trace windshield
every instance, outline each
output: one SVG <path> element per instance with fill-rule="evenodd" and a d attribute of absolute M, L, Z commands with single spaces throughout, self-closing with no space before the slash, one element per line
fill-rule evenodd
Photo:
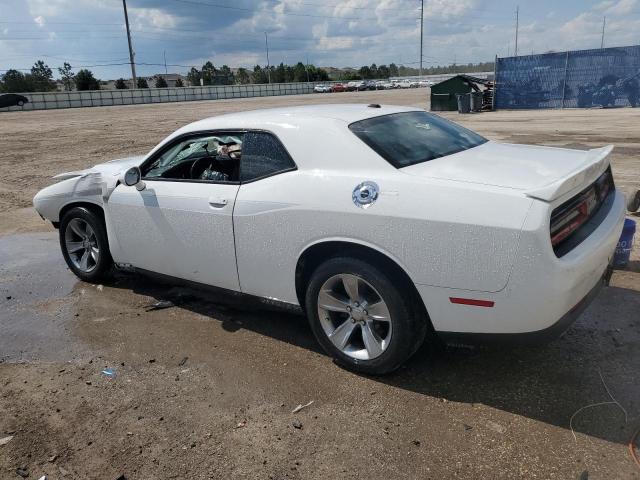
<path fill-rule="evenodd" d="M 387 161 L 397 168 L 401 168 L 431 160 L 472 148 L 488 141 L 481 136 L 441 117 L 423 111 L 415 111 L 381 116 L 355 122 L 348 126 L 351 131 Z"/>

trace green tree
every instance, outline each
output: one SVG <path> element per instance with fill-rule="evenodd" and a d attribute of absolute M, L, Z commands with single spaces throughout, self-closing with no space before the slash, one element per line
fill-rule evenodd
<path fill-rule="evenodd" d="M 179 87 L 184 87 L 184 86 L 183 82 L 181 78 L 178 78 L 175 83 L 175 87 L 181 88 Z"/>
<path fill-rule="evenodd" d="M 256 65 L 253 70 L 252 77 L 253 83 L 258 84 L 263 84 L 268 82 L 268 79 L 266 69 L 262 69 L 259 65 Z"/>
<path fill-rule="evenodd" d="M 155 84 L 155 88 L 166 88 L 169 86 L 168 85 L 165 79 L 160 74 L 156 79 Z"/>
<path fill-rule="evenodd" d="M 386 79 L 390 77 L 390 72 L 389 68 L 385 65 L 379 65 L 377 71 L 377 77 L 380 78 Z"/>
<path fill-rule="evenodd" d="M 223 65 L 220 69 L 218 73 L 218 77 L 219 81 L 214 83 L 226 85 L 230 85 L 234 83 L 234 75 L 229 66 Z"/>
<path fill-rule="evenodd" d="M 394 77 L 398 76 L 399 72 L 398 73 L 398 68 L 395 63 L 391 63 L 389 66 L 389 76 Z"/>
<path fill-rule="evenodd" d="M 74 78 L 76 89 L 80 91 L 89 90 L 100 90 L 100 85 L 99 81 L 95 78 L 90 70 L 85 69 L 81 69 L 75 76 Z"/>
<path fill-rule="evenodd" d="M 115 83 L 115 88 L 118 89 L 128 89 L 127 83 L 126 82 L 123 78 L 119 78 Z"/>
<path fill-rule="evenodd" d="M 2 75 L 1 91 L 9 93 L 17 93 L 34 91 L 31 84 L 31 75 L 26 75 L 19 71 L 14 69 L 11 69 L 6 71 L 4 75 Z"/>
<path fill-rule="evenodd" d="M 200 81 L 202 77 L 200 71 L 194 67 L 193 66 L 187 75 L 187 79 L 191 86 L 200 86 Z"/>
<path fill-rule="evenodd" d="M 372 78 L 372 73 L 370 67 L 366 66 L 364 66 L 360 68 L 358 72 L 362 79 L 368 79 Z"/>
<path fill-rule="evenodd" d="M 235 76 L 236 83 L 241 84 L 247 84 L 251 83 L 251 78 L 246 68 L 239 68 Z"/>
<path fill-rule="evenodd" d="M 58 71 L 61 77 L 61 80 L 64 86 L 64 91 L 69 91 L 73 90 L 74 84 L 74 75 L 72 71 L 72 66 L 68 63 L 64 61 L 63 67 L 58 67 Z"/>
<path fill-rule="evenodd" d="M 142 77 L 138 77 L 137 80 L 137 88 L 140 89 L 144 89 L 149 88 L 148 83 L 146 79 Z"/>
<path fill-rule="evenodd" d="M 308 81 L 308 74 L 307 69 L 303 63 L 302 62 L 298 62 L 293 68 L 293 81 L 298 82 L 304 82 Z M 309 79 L 310 81 L 310 76 Z"/>
<path fill-rule="evenodd" d="M 216 76 L 217 71 L 214 65 L 208 60 L 202 67 L 201 71 L 203 83 L 205 85 L 212 85 Z"/>
<path fill-rule="evenodd" d="M 31 77 L 33 88 L 37 91 L 49 91 L 57 89 L 55 83 L 52 79 L 53 75 L 52 70 L 42 60 L 38 60 L 31 69 Z"/>

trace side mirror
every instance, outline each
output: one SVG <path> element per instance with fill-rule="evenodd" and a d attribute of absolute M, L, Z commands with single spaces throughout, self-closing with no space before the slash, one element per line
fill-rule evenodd
<path fill-rule="evenodd" d="M 135 166 L 130 168 L 121 174 L 119 179 L 121 183 L 127 186 L 134 186 L 140 191 L 145 188 L 145 183 L 141 179 L 142 177 L 141 172 L 139 167 Z"/>

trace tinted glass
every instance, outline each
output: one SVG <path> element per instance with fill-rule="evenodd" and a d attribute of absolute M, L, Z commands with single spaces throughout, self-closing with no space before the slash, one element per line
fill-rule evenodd
<path fill-rule="evenodd" d="M 241 181 L 248 181 L 252 180 L 295 168 L 295 164 L 277 138 L 270 134 L 265 132 L 247 132 L 244 137 L 243 147 L 241 161 L 241 169 L 240 173 Z"/>
<path fill-rule="evenodd" d="M 401 168 L 459 152 L 479 145 L 488 141 L 481 136 L 454 123 L 432 114 L 425 112 L 407 112 L 376 117 L 356 122 L 349 126 L 350 130 L 380 155 L 397 168 Z"/>

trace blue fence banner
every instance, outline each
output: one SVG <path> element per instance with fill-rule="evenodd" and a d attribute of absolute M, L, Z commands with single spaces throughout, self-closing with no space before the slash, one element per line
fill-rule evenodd
<path fill-rule="evenodd" d="M 636 106 L 640 105 L 640 45 L 632 46 L 550 53 L 546 54 L 498 58 L 496 68 L 496 108 L 513 109 L 613 107 Z"/>

